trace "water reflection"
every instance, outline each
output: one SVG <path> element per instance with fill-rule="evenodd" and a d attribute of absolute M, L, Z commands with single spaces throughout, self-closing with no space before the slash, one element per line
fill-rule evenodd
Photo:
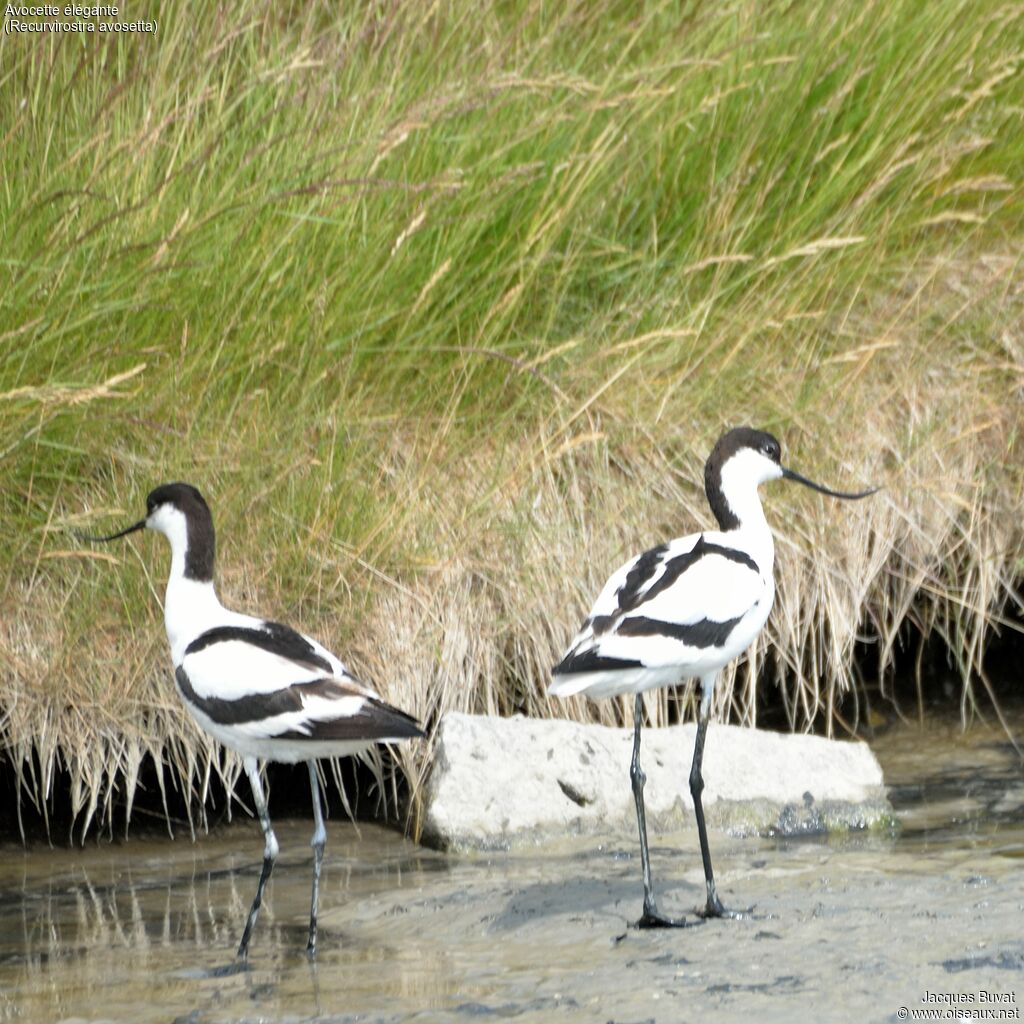
<path fill-rule="evenodd" d="M 896 732 L 876 742 L 902 832 L 793 840 L 715 840 L 723 891 L 757 907 L 758 920 L 703 927 L 681 936 L 627 931 L 641 901 L 635 842 L 630 833 L 522 849 L 511 855 L 451 857 L 420 849 L 389 830 L 331 822 L 321 900 L 322 945 L 315 967 L 304 957 L 311 874 L 308 822 L 280 823 L 282 851 L 253 941 L 249 970 L 229 971 L 259 871 L 262 844 L 257 825 L 245 821 L 196 841 L 139 840 L 78 850 L 5 848 L 0 857 L 0 1021 L 99 1020 L 201 1024 L 244 1020 L 346 1022 L 445 1021 L 494 1016 L 534 1020 L 677 1020 L 652 1000 L 683 992 L 700 1007 L 745 1006 L 760 1021 L 792 1020 L 791 990 L 826 1001 L 838 976 L 855 985 L 842 998 L 855 1001 L 860 983 L 865 1018 L 878 1019 L 880 989 L 896 1008 L 908 976 L 936 992 L 982 985 L 1023 988 L 1024 943 L 1019 940 L 1019 917 L 1024 898 L 1024 771 L 999 730 L 961 734 L 954 726 L 928 734 Z M 666 907 L 688 913 L 701 901 L 703 878 L 693 832 L 658 836 L 652 851 Z"/>
<path fill-rule="evenodd" d="M 390 943 L 386 927 L 376 936 L 345 928 L 350 915 L 395 919 L 403 890 L 425 874 L 436 878 L 444 858 L 415 848 L 392 834 L 364 826 L 362 841 L 344 823 L 331 825 L 322 894 L 324 944 L 317 966 L 309 965 L 305 953 L 311 863 L 306 824 L 278 829 L 285 853 L 279 860 L 253 942 L 252 967 L 238 974 L 233 956 L 258 877 L 259 835 L 249 826 L 235 827 L 195 843 L 138 842 L 79 851 L 6 849 L 0 878 L 0 1020 L 50 1019 L 79 1014 L 87 1007 L 115 1020 L 165 1019 L 168 1005 L 198 1021 L 218 1006 L 251 1004 L 266 1012 L 284 1007 L 313 1016 L 329 1012 L 342 989 L 350 996 L 377 986 L 424 1005 L 451 994 L 454 984 L 445 952 L 430 943 Z M 162 1008 L 151 1018 L 145 1012 L 150 1002 Z"/>

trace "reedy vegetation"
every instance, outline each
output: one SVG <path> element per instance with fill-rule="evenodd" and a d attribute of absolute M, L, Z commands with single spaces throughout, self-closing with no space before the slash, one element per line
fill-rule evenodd
<path fill-rule="evenodd" d="M 446 709 L 623 720 L 622 704 L 548 703 L 546 675 L 609 571 L 643 546 L 711 523 L 700 486 L 702 461 L 721 428 L 746 421 L 779 432 L 790 464 L 837 487 L 885 484 L 877 498 L 848 506 L 777 484 L 765 494 L 778 539 L 779 601 L 759 646 L 722 693 L 720 713 L 753 723 L 760 699 L 783 701 L 794 729 L 828 726 L 854 685 L 850 657 L 856 637 L 874 638 L 883 679 L 901 629 L 941 630 L 962 674 L 964 709 L 973 707 L 986 638 L 1013 605 L 1024 552 L 1019 436 L 1024 347 L 1021 325 L 1022 7 L 998 3 L 635 3 L 453 0 L 430 4 L 159 5 L 156 37 L 1 39 L 0 461 L 4 542 L 0 583 L 0 745 L 24 784 L 19 794 L 45 809 L 57 765 L 68 767 L 80 832 L 128 807 L 145 757 L 202 799 L 212 771 L 232 782 L 238 769 L 193 729 L 174 694 L 158 606 L 168 557 L 152 537 L 97 551 L 69 539 L 68 527 L 106 529 L 138 513 L 151 485 L 186 478 L 208 494 L 220 533 L 219 582 L 225 602 L 290 620 L 329 644 L 400 706 L 433 724 Z M 416 786 L 430 755 L 427 741 L 397 751 L 397 766 Z M 659 694 L 649 708 L 662 721 L 671 698 Z"/>

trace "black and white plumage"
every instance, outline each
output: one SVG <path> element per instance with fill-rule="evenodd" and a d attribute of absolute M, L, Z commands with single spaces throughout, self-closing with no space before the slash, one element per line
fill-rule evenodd
<path fill-rule="evenodd" d="M 146 527 L 164 534 L 171 543 L 172 558 L 164 605 L 165 623 L 179 695 L 200 726 L 221 743 L 241 754 L 265 838 L 263 869 L 238 949 L 239 958 L 246 958 L 250 938 L 279 846 L 269 820 L 258 761 L 308 762 L 315 822 L 313 887 L 307 950 L 315 955 L 320 871 L 326 837 L 320 798 L 316 758 L 360 754 L 375 742 L 404 740 L 424 735 L 413 718 L 386 703 L 373 689 L 353 676 L 339 659 L 314 640 L 285 625 L 231 611 L 221 604 L 213 583 L 215 538 L 211 513 L 199 490 L 186 483 L 172 483 L 155 488 L 147 498 L 147 517 L 115 534 L 90 540 L 110 541 Z"/>
<path fill-rule="evenodd" d="M 830 490 L 781 465 L 781 445 L 771 434 L 745 427 L 730 430 L 719 439 L 705 465 L 705 492 L 720 529 L 693 534 L 658 545 L 620 567 L 607 582 L 561 662 L 553 670 L 549 693 L 563 698 L 582 694 L 593 699 L 635 693 L 633 754 L 631 777 L 639 827 L 644 886 L 644 912 L 638 924 L 645 927 L 686 924 L 659 914 L 652 891 L 643 799 L 644 774 L 639 759 L 643 691 L 699 678 L 702 684 L 702 698 L 690 780 L 707 888 L 707 901 L 701 916 L 728 916 L 716 892 L 701 799 L 703 784 L 701 766 L 708 718 L 715 681 L 722 668 L 747 650 L 765 624 L 774 601 L 774 543 L 757 491 L 761 483 L 780 478 L 791 479 L 834 497 L 858 499 L 875 492 L 844 493 Z"/>

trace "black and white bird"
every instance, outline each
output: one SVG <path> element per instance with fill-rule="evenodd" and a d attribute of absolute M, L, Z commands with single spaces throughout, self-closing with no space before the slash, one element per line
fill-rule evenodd
<path fill-rule="evenodd" d="M 633 750 L 630 773 L 639 829 L 645 902 L 639 927 L 684 926 L 687 921 L 665 917 L 658 911 L 652 889 L 643 796 L 646 778 L 639 761 L 643 691 L 700 679 L 702 696 L 689 784 L 694 804 L 707 891 L 702 917 L 736 916 L 723 907 L 716 890 L 701 798 L 704 783 L 701 769 L 708 718 L 715 683 L 720 670 L 750 646 L 766 622 L 774 602 L 774 542 L 758 494 L 759 484 L 784 477 L 840 499 L 861 499 L 877 489 L 853 493 L 836 492 L 781 466 L 781 444 L 772 434 L 746 427 L 729 430 L 718 440 L 705 465 L 705 491 L 719 529 L 689 535 L 660 544 L 623 565 L 611 576 L 561 662 L 554 668 L 549 693 L 564 698 L 579 695 L 596 698 L 635 693 Z"/>
<path fill-rule="evenodd" d="M 165 622 L 178 691 L 189 712 L 206 732 L 241 755 L 265 839 L 262 871 L 237 952 L 240 960 L 247 956 L 250 939 L 279 847 L 270 821 L 259 770 L 259 760 L 308 764 L 315 824 L 313 839 L 314 869 L 307 950 L 315 956 L 320 874 L 326 838 L 316 758 L 361 754 L 375 742 L 399 741 L 424 735 L 413 718 L 383 701 L 374 689 L 355 678 L 338 658 L 314 640 L 285 625 L 231 611 L 220 603 L 213 584 L 215 538 L 211 510 L 197 488 L 185 483 L 171 483 L 156 488 L 147 496 L 147 511 L 144 519 L 110 536 L 86 539 L 107 542 L 145 528 L 162 533 L 170 540 L 172 558 L 164 605 Z"/>

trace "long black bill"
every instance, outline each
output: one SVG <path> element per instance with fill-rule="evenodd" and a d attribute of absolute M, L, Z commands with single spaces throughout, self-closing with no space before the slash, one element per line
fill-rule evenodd
<path fill-rule="evenodd" d="M 850 500 L 858 500 L 876 493 L 880 488 L 873 488 L 860 492 L 841 492 L 833 490 L 814 482 L 790 469 L 783 467 L 782 472 L 785 479 L 793 480 L 821 493 L 838 498 Z"/>
<path fill-rule="evenodd" d="M 99 536 L 91 535 L 75 531 L 77 536 L 81 539 L 97 542 L 108 542 L 122 537 L 142 529 L 146 528 L 146 519 L 143 519 L 138 522 L 118 532 L 108 536 Z"/>

